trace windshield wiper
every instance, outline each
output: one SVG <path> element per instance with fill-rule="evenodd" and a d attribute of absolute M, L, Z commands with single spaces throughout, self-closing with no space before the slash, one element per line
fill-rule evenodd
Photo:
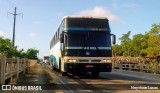
<path fill-rule="evenodd" d="M 82 55 L 83 57 L 83 55 L 88 56 L 90 56 L 90 51 L 89 38 L 89 32 L 87 32 L 85 36 L 85 41 L 82 42 L 84 42 L 82 48 L 79 53 L 79 57 L 80 56 Z M 82 54 L 84 50 L 85 50 L 86 50 L 85 53 L 86 54 Z M 87 47 L 89 47 L 88 51 L 87 48 Z M 89 54 L 86 53 L 89 52 Z M 85 49 L 85 48 L 86 48 L 86 49 Z"/>
<path fill-rule="evenodd" d="M 96 50 L 101 57 L 102 55 L 99 49 L 95 43 L 95 38 L 94 36 L 93 44 L 96 48 Z"/>
<path fill-rule="evenodd" d="M 87 40 L 87 36 L 85 36 L 85 41 L 82 42 L 84 42 L 82 48 L 79 52 L 78 55 L 80 56 L 84 56 L 82 54 L 87 45 L 86 46 Z M 83 40 L 83 39 L 82 38 L 82 40 Z"/>

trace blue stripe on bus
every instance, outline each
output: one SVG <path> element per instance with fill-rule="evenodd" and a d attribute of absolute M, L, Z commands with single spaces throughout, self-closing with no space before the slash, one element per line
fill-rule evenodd
<path fill-rule="evenodd" d="M 72 30 L 85 31 L 92 31 L 96 30 L 105 31 L 109 31 L 109 29 L 107 29 L 101 28 L 103 29 L 99 28 L 100 29 L 96 28 L 63 28 L 63 32 L 65 30 Z"/>
<path fill-rule="evenodd" d="M 52 57 L 52 62 L 55 68 L 58 68 L 58 63 L 55 56 L 53 54 Z"/>

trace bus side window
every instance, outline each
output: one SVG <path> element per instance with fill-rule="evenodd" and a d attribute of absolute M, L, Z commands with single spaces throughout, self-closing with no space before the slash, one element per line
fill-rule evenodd
<path fill-rule="evenodd" d="M 59 29 L 58 27 L 58 32 L 57 37 L 59 42 Z"/>
<path fill-rule="evenodd" d="M 64 43 L 64 35 L 63 31 L 61 35 L 60 33 L 60 43 Z"/>

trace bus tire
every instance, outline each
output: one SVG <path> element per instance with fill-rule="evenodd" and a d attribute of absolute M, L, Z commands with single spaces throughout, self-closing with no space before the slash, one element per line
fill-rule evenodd
<path fill-rule="evenodd" d="M 62 72 L 62 76 L 67 76 L 67 72 Z"/>
<path fill-rule="evenodd" d="M 61 59 L 59 57 L 59 69 L 58 69 L 61 73 Z"/>
<path fill-rule="evenodd" d="M 53 66 L 52 69 L 55 70 L 57 69 Z"/>

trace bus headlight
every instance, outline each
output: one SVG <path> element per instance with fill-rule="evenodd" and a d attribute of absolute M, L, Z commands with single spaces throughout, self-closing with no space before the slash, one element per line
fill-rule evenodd
<path fill-rule="evenodd" d="M 64 62 L 77 62 L 77 60 L 75 59 L 65 59 Z"/>
<path fill-rule="evenodd" d="M 103 59 L 102 62 L 109 62 L 109 63 L 113 61 L 110 59 Z"/>
<path fill-rule="evenodd" d="M 69 62 L 77 62 L 77 60 L 73 59 L 69 59 Z"/>

